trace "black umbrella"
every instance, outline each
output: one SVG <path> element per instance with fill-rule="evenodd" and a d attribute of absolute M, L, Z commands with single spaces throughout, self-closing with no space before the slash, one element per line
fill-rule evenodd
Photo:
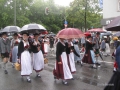
<path fill-rule="evenodd" d="M 119 37 L 120 36 L 120 32 L 116 32 L 116 33 L 112 35 L 115 36 Z"/>
<path fill-rule="evenodd" d="M 39 24 L 33 23 L 34 24 L 29 24 L 25 25 L 21 28 L 21 32 L 25 32 L 32 33 L 44 31 L 46 30 L 44 26 L 43 28 L 43 26 Z"/>
<path fill-rule="evenodd" d="M 107 25 L 106 30 L 111 31 L 120 31 L 120 16 L 116 17 L 114 20 L 113 18 L 113 22 L 112 20 L 111 23 Z"/>
<path fill-rule="evenodd" d="M 53 33 L 49 33 L 51 34 L 48 34 L 48 36 L 55 36 L 57 35 Z"/>
<path fill-rule="evenodd" d="M 1 31 L 1 32 L 5 32 L 9 33 L 14 32 L 20 32 L 20 27 L 16 26 L 7 26 L 2 30 Z"/>
<path fill-rule="evenodd" d="M 107 33 L 103 33 L 102 36 L 109 36 L 113 34 L 109 32 L 108 32 Z"/>

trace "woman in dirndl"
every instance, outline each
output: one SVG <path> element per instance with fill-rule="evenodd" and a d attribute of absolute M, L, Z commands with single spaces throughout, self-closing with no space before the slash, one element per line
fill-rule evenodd
<path fill-rule="evenodd" d="M 55 79 L 62 79 L 64 85 L 65 84 L 66 86 L 67 82 L 66 80 L 68 79 L 72 79 L 73 77 L 71 73 L 70 69 L 68 65 L 67 55 L 66 50 L 66 46 L 64 42 L 64 39 L 59 39 L 61 40 L 57 43 L 56 50 L 56 60 L 55 67 L 53 71 L 53 72 Z"/>
<path fill-rule="evenodd" d="M 74 39 L 73 41 L 74 45 L 74 52 L 77 52 L 75 53 L 74 54 L 74 59 L 76 62 L 81 64 L 82 66 L 82 61 L 80 56 L 80 52 L 78 44 L 78 39 Z"/>
<path fill-rule="evenodd" d="M 18 61 L 21 65 L 21 76 L 26 76 L 27 78 L 27 82 L 31 83 L 29 82 L 31 82 L 30 75 L 32 72 L 32 64 L 30 50 L 30 46 L 28 40 L 29 34 L 25 32 L 23 34 L 22 32 L 23 41 L 22 39 L 18 46 Z"/>
<path fill-rule="evenodd" d="M 19 37 L 18 39 L 18 34 L 16 33 L 15 32 L 13 36 L 14 38 L 13 40 L 12 38 L 11 44 L 12 52 L 11 56 L 13 69 L 14 68 L 14 64 L 17 62 L 18 54 L 17 56 L 18 52 L 18 46 L 20 42 Z"/>
<path fill-rule="evenodd" d="M 39 36 L 39 33 L 35 33 L 34 36 L 34 40 L 32 44 L 31 42 L 31 51 L 33 52 L 32 57 L 33 64 L 33 68 L 36 72 L 36 77 L 40 78 L 41 76 L 40 75 L 40 71 L 42 71 L 44 67 L 44 59 L 42 50 L 40 41 L 38 40 Z"/>
<path fill-rule="evenodd" d="M 97 68 L 96 65 L 95 54 L 93 50 L 93 46 L 96 44 L 92 43 L 92 37 L 91 36 L 87 36 L 86 45 L 86 49 L 85 54 L 82 60 L 84 64 L 85 63 L 92 64 L 94 65 L 92 67 L 96 69 Z"/>
<path fill-rule="evenodd" d="M 45 34 L 45 36 L 43 40 L 43 44 L 44 42 L 43 47 L 44 53 L 47 54 L 49 49 L 49 40 Z"/>
<path fill-rule="evenodd" d="M 75 63 L 74 58 L 74 52 L 76 54 L 77 53 L 74 49 L 73 42 L 72 44 L 72 39 L 68 39 L 68 44 L 67 42 L 68 46 L 68 50 L 67 48 L 68 54 L 67 53 L 68 57 L 68 63 L 71 73 L 75 73 L 76 71 Z"/>

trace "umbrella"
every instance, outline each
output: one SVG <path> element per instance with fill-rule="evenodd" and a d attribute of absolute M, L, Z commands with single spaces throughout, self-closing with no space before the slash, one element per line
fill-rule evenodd
<path fill-rule="evenodd" d="M 20 27 L 16 26 L 7 26 L 0 32 L 20 32 Z"/>
<path fill-rule="evenodd" d="M 109 32 L 108 32 L 104 33 L 103 32 L 102 36 L 109 36 L 113 34 Z"/>
<path fill-rule="evenodd" d="M 42 26 L 42 25 L 34 23 L 35 24 L 29 24 L 25 25 L 21 28 L 21 32 L 25 32 L 23 31 L 27 32 L 32 33 L 44 31 L 46 30 L 45 27 Z"/>
<path fill-rule="evenodd" d="M 111 23 L 107 25 L 106 30 L 111 31 L 120 31 L 120 16 L 117 17 L 111 21 Z"/>
<path fill-rule="evenodd" d="M 49 33 L 51 34 L 48 34 L 48 36 L 55 36 L 57 35 L 53 33 Z"/>
<path fill-rule="evenodd" d="M 119 37 L 120 36 L 120 32 L 118 32 L 112 35 L 115 36 Z"/>
<path fill-rule="evenodd" d="M 84 34 L 87 38 L 87 36 L 91 36 L 91 33 L 89 32 L 85 32 Z"/>
<path fill-rule="evenodd" d="M 62 29 L 61 32 L 60 30 L 56 36 L 58 38 L 70 39 L 71 38 L 79 38 L 84 37 L 84 33 L 80 30 L 75 28 L 64 28 L 66 29 Z"/>
<path fill-rule="evenodd" d="M 43 32 L 40 33 L 42 34 L 48 34 L 48 32 L 47 31 L 43 31 Z"/>
<path fill-rule="evenodd" d="M 105 33 L 106 31 L 107 30 L 103 30 L 100 28 L 94 28 L 96 29 L 91 29 L 87 31 L 90 32 L 96 32 Z"/>

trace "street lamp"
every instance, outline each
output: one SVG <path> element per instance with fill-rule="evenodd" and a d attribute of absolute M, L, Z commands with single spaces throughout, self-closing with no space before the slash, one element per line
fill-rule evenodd
<path fill-rule="evenodd" d="M 16 27 L 16 0 L 14 0 L 14 24 Z"/>
<path fill-rule="evenodd" d="M 85 0 L 85 31 L 87 31 L 87 19 L 86 21 L 87 15 L 87 0 Z"/>

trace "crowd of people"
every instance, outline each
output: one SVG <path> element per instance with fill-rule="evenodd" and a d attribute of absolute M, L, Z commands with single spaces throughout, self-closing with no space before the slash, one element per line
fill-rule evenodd
<path fill-rule="evenodd" d="M 49 51 L 49 45 L 50 47 L 50 51 L 55 51 L 56 60 L 55 65 L 53 72 L 54 78 L 57 79 L 62 79 L 63 84 L 67 85 L 67 80 L 70 79 L 74 79 L 73 76 L 73 75 L 76 71 L 75 62 L 81 65 L 81 66 L 85 65 L 82 63 L 86 63 L 90 65 L 93 69 L 97 69 L 101 65 L 98 60 L 98 56 L 99 57 L 103 60 L 103 55 L 108 56 L 110 56 L 110 46 L 114 46 L 115 48 L 116 49 L 119 47 L 120 43 L 119 39 L 120 40 L 119 36 L 118 38 L 115 37 L 111 40 L 109 36 L 103 36 L 102 40 L 100 37 L 100 33 L 96 33 L 95 36 L 89 35 L 85 35 L 87 36 L 80 39 L 81 40 L 74 38 L 76 39 L 67 39 L 59 38 L 59 39 L 52 36 L 51 36 L 48 38 L 46 34 L 43 38 L 40 33 L 34 33 L 32 38 L 28 33 L 24 32 L 21 38 L 16 32 L 15 34 L 14 32 L 13 39 L 11 40 L 7 38 L 7 33 L 2 33 L 2 35 L 0 39 L 0 49 L 1 57 L 3 61 L 3 66 L 5 75 L 6 74 L 8 74 L 7 67 L 6 68 L 7 64 L 10 58 L 10 61 L 12 64 L 13 69 L 17 61 L 21 66 L 21 75 L 24 79 L 25 76 L 27 78 L 27 82 L 31 82 L 31 80 L 30 76 L 33 70 L 35 70 L 36 74 L 36 77 L 41 78 L 40 73 L 44 68 L 44 59 L 47 55 Z M 117 71 L 118 66 L 116 61 L 115 60 L 114 71 Z M 115 50 L 115 51 L 112 56 L 113 57 L 115 57 L 117 50 Z M 114 44 L 110 42 L 112 40 L 114 41 Z"/>

